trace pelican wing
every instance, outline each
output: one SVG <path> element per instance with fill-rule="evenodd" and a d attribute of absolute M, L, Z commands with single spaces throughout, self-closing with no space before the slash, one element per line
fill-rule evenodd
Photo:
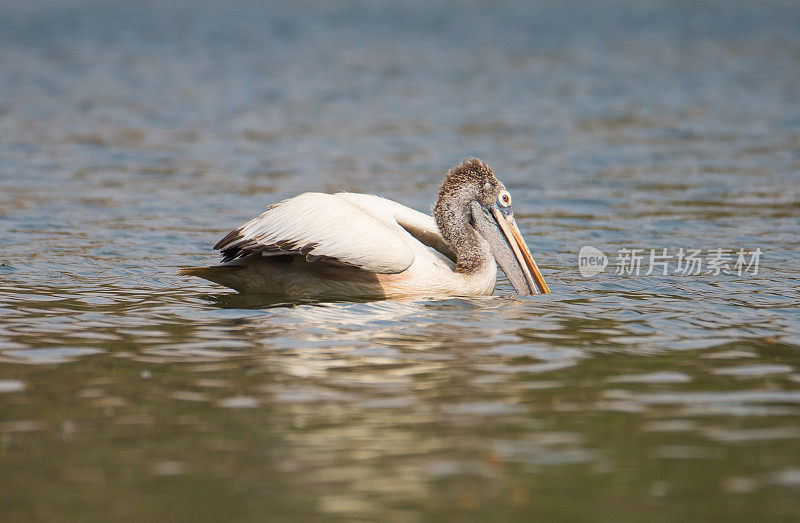
<path fill-rule="evenodd" d="M 388 219 L 380 213 L 369 212 L 338 194 L 305 193 L 271 206 L 267 211 L 232 231 L 213 247 L 221 251 L 224 263 L 256 253 L 268 256 L 287 254 L 303 255 L 310 262 L 321 261 L 348 266 L 358 267 L 374 273 L 391 274 L 403 272 L 412 264 L 415 258 L 414 251 L 404 237 L 404 232 L 394 219 Z M 379 199 L 392 204 L 389 200 Z"/>
<path fill-rule="evenodd" d="M 416 240 L 455 262 L 456 256 L 453 250 L 443 238 L 432 216 L 423 213 L 393 201 L 373 195 L 354 193 L 338 193 L 337 195 L 384 221 L 392 224 L 397 223 Z"/>

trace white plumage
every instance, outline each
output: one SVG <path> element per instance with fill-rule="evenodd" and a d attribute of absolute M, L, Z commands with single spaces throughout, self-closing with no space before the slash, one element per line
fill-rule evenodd
<path fill-rule="evenodd" d="M 463 275 L 453 272 L 455 256 L 440 234 L 432 217 L 387 199 L 372 195 L 352 193 L 304 193 L 272 205 L 268 210 L 231 232 L 214 247 L 223 253 L 224 261 L 218 266 L 181 269 L 181 274 L 200 276 L 241 291 L 284 295 L 296 298 L 319 297 L 351 297 L 459 294 L 488 294 L 495 286 L 496 268 L 492 263 L 480 280 L 466 284 Z M 277 257 L 291 257 L 291 261 L 277 261 Z"/>

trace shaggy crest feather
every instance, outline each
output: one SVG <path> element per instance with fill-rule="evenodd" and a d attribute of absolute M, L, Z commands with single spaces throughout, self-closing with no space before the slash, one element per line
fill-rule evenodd
<path fill-rule="evenodd" d="M 487 183 L 494 186 L 498 183 L 491 169 L 486 163 L 475 157 L 469 157 L 457 165 L 449 169 L 438 196 L 441 197 L 443 191 L 454 185 L 459 185 L 472 184 L 481 188 Z"/>

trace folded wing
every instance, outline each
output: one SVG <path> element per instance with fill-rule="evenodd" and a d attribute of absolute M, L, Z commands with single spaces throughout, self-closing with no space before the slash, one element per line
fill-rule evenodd
<path fill-rule="evenodd" d="M 355 267 L 379 274 L 396 274 L 404 271 L 414 262 L 415 254 L 407 240 L 407 236 L 396 220 L 392 219 L 393 213 L 371 212 L 349 201 L 340 194 L 305 193 L 271 206 L 267 211 L 232 231 L 213 247 L 221 251 L 224 263 L 255 254 L 270 256 L 291 254 L 304 256 L 310 262 L 323 262 Z M 378 200 L 389 201 L 374 197 Z"/>

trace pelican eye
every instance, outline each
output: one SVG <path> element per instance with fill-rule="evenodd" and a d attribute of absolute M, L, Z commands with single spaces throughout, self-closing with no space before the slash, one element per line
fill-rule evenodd
<path fill-rule="evenodd" d="M 511 203 L 511 197 L 508 191 L 501 191 L 499 195 L 498 196 L 498 202 L 500 206 L 505 207 L 510 207 Z"/>

